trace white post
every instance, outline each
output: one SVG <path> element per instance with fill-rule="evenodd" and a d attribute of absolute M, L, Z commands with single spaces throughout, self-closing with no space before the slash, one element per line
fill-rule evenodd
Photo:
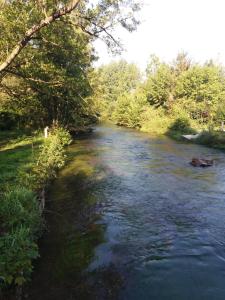
<path fill-rule="evenodd" d="M 224 121 L 222 121 L 221 124 L 221 131 L 224 131 Z"/>
<path fill-rule="evenodd" d="M 47 138 L 48 137 L 48 133 L 49 127 L 48 126 L 44 128 L 44 137 Z"/>

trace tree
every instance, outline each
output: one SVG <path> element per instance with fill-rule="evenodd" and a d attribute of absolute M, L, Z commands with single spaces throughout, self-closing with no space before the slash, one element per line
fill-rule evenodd
<path fill-rule="evenodd" d="M 211 122 L 215 115 L 218 105 L 223 101 L 225 94 L 225 79 L 223 71 L 220 66 L 210 65 L 206 65 L 208 64 L 202 66 L 198 65 L 194 65 L 186 71 L 181 74 L 178 78 L 176 88 L 176 97 L 184 99 L 188 104 L 190 113 L 193 119 L 197 119 L 201 122 L 206 123 Z"/>
<path fill-rule="evenodd" d="M 146 96 L 143 91 L 139 89 L 134 92 L 126 93 L 120 96 L 119 97 L 117 101 L 115 106 L 115 110 L 113 113 L 113 120 L 119 125 L 120 125 L 133 128 L 139 128 L 141 125 L 142 114 L 145 109 L 147 105 L 147 101 Z"/>
<path fill-rule="evenodd" d="M 147 76 L 154 75 L 157 71 L 161 63 L 159 57 L 158 58 L 155 54 L 151 54 L 153 55 L 150 55 L 150 60 L 147 65 L 146 72 Z"/>
<path fill-rule="evenodd" d="M 225 87 L 224 83 L 224 75 L 221 67 L 217 66 L 209 66 L 205 65 L 205 66 L 196 65 L 181 74 L 177 81 L 176 94 L 177 97 L 195 100 L 197 102 L 203 102 L 207 103 L 211 105 L 216 103 L 220 101 L 224 96 Z"/>
<path fill-rule="evenodd" d="M 10 33 L 6 38 L 8 43 L 7 48 L 3 41 L 4 48 L 3 50 L 4 54 L 2 63 L 0 65 L 0 73 L 6 70 L 15 60 L 20 53 L 33 39 L 43 28 L 49 26 L 54 22 L 63 17 L 75 11 L 69 20 L 75 27 L 79 28 L 93 36 L 98 37 L 101 33 L 108 45 L 116 44 L 118 47 L 119 43 L 112 37 L 110 31 L 115 25 L 118 22 L 124 27 L 131 31 L 134 30 L 138 23 L 136 19 L 130 14 L 130 10 L 134 12 L 134 11 L 139 9 L 139 5 L 132 1 L 114 0 L 110 1 L 104 0 L 100 1 L 94 6 L 87 5 L 87 1 L 78 0 L 62 1 L 50 1 L 30 0 L 25 2 L 22 0 L 13 1 L 3 3 L 0 18 L 0 23 L 1 25 L 5 24 L 3 33 L 5 34 L 9 26 L 7 26 L 9 22 L 13 22 L 10 25 Z M 20 28 L 15 33 L 14 30 L 17 25 L 18 17 L 24 28 Z M 127 3 L 130 8 L 127 13 L 124 14 Z"/>
<path fill-rule="evenodd" d="M 21 0 L 4 1 L 0 15 L 0 24 L 3 37 L 0 41 L 0 54 L 4 65 L 0 74 L 0 91 L 6 95 L 8 100 L 4 108 L 19 112 L 31 124 L 35 123 L 39 124 L 50 123 L 55 119 L 65 124 L 72 122 L 79 123 L 91 113 L 90 95 L 92 90 L 89 80 L 92 72 L 91 63 L 95 58 L 91 43 L 94 39 L 99 37 L 105 40 L 108 45 L 112 50 L 120 46 L 118 42 L 112 35 L 112 30 L 118 23 L 132 31 L 138 23 L 129 12 L 138 8 L 132 0 L 128 1 L 118 0 L 109 1 L 105 0 L 99 1 L 94 5 L 89 4 L 88 1 L 45 1 L 29 0 L 25 2 Z M 47 25 L 46 20 L 50 20 Z"/>
<path fill-rule="evenodd" d="M 124 60 L 119 61 L 110 63 L 110 64 L 100 67 L 99 71 L 99 82 L 104 89 L 103 94 L 104 99 L 108 102 L 113 102 L 117 100 L 119 96 L 127 92 L 129 92 L 135 89 L 139 83 L 141 78 L 140 70 L 138 68 L 135 64 L 129 63 Z"/>
<path fill-rule="evenodd" d="M 185 52 L 179 52 L 177 56 L 173 63 L 172 67 L 173 71 L 177 77 L 178 76 L 182 74 L 182 73 L 186 71 L 190 68 L 192 63 L 190 58 L 188 58 L 188 54 Z"/>
<path fill-rule="evenodd" d="M 88 78 L 88 75 L 91 70 L 92 54 L 92 49 L 90 46 L 90 39 L 88 35 L 82 32 L 78 32 L 70 23 L 66 27 L 62 27 L 60 23 L 57 22 L 53 24 L 51 29 L 46 27 L 35 39 L 35 47 L 30 47 L 25 50 L 26 56 L 26 64 L 22 64 L 19 69 L 11 67 L 6 78 L 2 81 L 2 85 L 6 88 L 11 100 L 7 104 L 7 108 L 20 113 L 29 125 L 37 125 L 51 124 L 54 120 L 66 125 L 70 123 L 76 124 L 80 120 L 82 115 L 87 115 L 88 102 L 84 99 L 91 94 L 91 89 Z"/>
<path fill-rule="evenodd" d="M 145 84 L 145 87 L 147 98 L 150 104 L 156 106 L 154 107 L 165 106 L 169 105 L 167 104 L 173 100 L 174 81 L 174 78 L 173 73 L 169 65 L 168 65 L 164 63 L 160 63 L 160 64 L 154 72 L 150 73 Z"/>

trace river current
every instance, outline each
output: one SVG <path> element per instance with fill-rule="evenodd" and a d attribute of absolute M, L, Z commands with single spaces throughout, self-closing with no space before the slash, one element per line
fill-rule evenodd
<path fill-rule="evenodd" d="M 85 137 L 75 140 L 69 149 L 69 161 L 66 167 L 61 171 L 57 180 L 53 184 L 49 192 L 46 215 L 47 221 L 47 230 L 41 242 L 41 257 L 36 264 L 32 282 L 28 287 L 24 297 L 30 300 L 112 300 L 225 300 L 225 156 L 223 152 L 196 145 L 176 142 L 164 137 L 155 136 L 109 125 L 96 126 L 94 133 Z M 215 159 L 215 166 L 208 168 L 194 168 L 189 163 L 193 156 Z"/>

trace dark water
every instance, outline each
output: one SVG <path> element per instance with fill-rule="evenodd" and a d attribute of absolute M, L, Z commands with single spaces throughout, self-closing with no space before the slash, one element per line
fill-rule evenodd
<path fill-rule="evenodd" d="M 41 244 L 41 258 L 37 264 L 33 280 L 27 291 L 27 298 L 33 300 L 111 299 L 128 300 L 221 300 L 225 298 L 225 155 L 221 152 L 195 145 L 178 143 L 164 137 L 156 137 L 123 128 L 98 126 L 93 135 L 75 142 L 70 149 L 70 162 L 55 182 L 50 192 L 47 216 L 48 222 L 48 230 Z M 188 163 L 193 156 L 212 158 L 216 160 L 215 166 L 205 169 L 191 167 Z"/>

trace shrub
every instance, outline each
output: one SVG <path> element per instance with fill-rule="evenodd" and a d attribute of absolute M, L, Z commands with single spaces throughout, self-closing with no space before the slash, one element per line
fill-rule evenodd
<path fill-rule="evenodd" d="M 211 131 L 203 131 L 199 137 L 198 137 L 196 141 L 197 143 L 212 147 L 223 149 L 225 148 L 225 133 L 223 132 L 214 131 L 210 130 Z"/>
<path fill-rule="evenodd" d="M 145 111 L 141 114 L 140 119 L 141 117 L 141 131 L 148 132 L 156 133 L 160 134 L 164 134 L 167 130 L 171 123 L 171 121 L 169 117 L 165 115 L 165 113 L 164 109 L 160 108 L 157 108 L 157 109 L 152 106 L 150 106 L 145 109 Z"/>
<path fill-rule="evenodd" d="M 0 280 L 1 278 L 0 286 L 4 287 L 11 284 L 22 285 L 29 277 L 32 271 L 32 260 L 38 257 L 38 248 L 32 237 L 30 230 L 24 226 L 19 226 L 14 229 L 10 232 L 0 237 Z"/>
<path fill-rule="evenodd" d="M 115 110 L 113 114 L 113 119 L 116 123 L 118 125 L 124 126 L 132 128 L 138 128 L 142 125 L 140 125 L 141 121 L 141 114 L 144 110 L 147 103 L 147 100 L 145 95 L 140 91 L 136 91 L 135 93 L 131 93 L 129 94 L 127 93 L 119 97 L 116 103 Z"/>
<path fill-rule="evenodd" d="M 36 166 L 33 168 L 33 172 L 34 176 L 29 177 L 33 180 L 33 184 L 35 181 L 36 189 L 42 186 L 48 181 L 56 176 L 57 170 L 61 168 L 65 163 L 65 146 L 71 142 L 70 134 L 64 129 L 59 127 L 52 130 L 50 136 L 46 139 L 44 143 L 41 147 L 39 155 Z"/>
<path fill-rule="evenodd" d="M 3 194 L 1 201 L 0 212 L 1 227 L 0 246 L 0 272 L 1 286 L 4 286 L 12 284 L 20 285 L 27 280 L 32 270 L 32 260 L 38 256 L 38 249 L 35 242 L 40 234 L 42 221 L 41 215 L 35 194 L 31 191 L 23 187 L 14 187 L 14 189 Z"/>
<path fill-rule="evenodd" d="M 70 143 L 70 136 L 68 132 L 62 128 L 54 128 L 51 132 L 49 138 L 45 139 L 44 143 L 41 147 L 36 164 L 30 167 L 29 173 L 26 175 L 23 174 L 19 181 L 28 188 L 24 187 L 14 186 L 1 196 L 0 216 L 0 288 L 12 285 L 21 285 L 28 280 L 32 271 L 32 260 L 38 257 L 38 249 L 36 241 L 40 235 L 43 223 L 37 198 L 32 190 L 41 188 L 50 179 L 56 175 L 56 170 L 63 166 L 65 162 L 64 146 Z"/>
<path fill-rule="evenodd" d="M 195 130 L 192 129 L 190 123 L 190 121 L 188 119 L 184 118 L 179 118 L 175 120 L 173 124 L 169 127 L 169 131 L 173 131 L 178 132 L 184 134 L 188 134 L 195 133 Z"/>

